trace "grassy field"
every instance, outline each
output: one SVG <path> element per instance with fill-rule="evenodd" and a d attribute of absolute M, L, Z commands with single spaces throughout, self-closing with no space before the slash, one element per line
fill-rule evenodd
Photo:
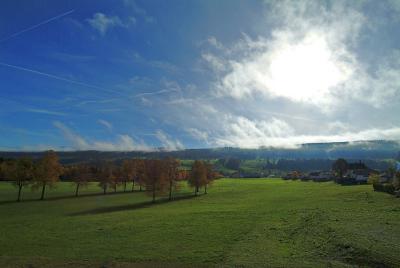
<path fill-rule="evenodd" d="M 400 200 L 384 193 L 373 192 L 370 186 L 341 186 L 330 183 L 297 182 L 274 179 L 223 179 L 216 182 L 209 190 L 209 194 L 192 198 L 188 189 L 184 188 L 178 200 L 171 202 L 160 201 L 153 205 L 146 202 L 151 199 L 140 192 L 120 194 L 96 195 L 101 190 L 94 185 L 81 192 L 86 197 L 68 198 L 75 189 L 68 183 L 64 183 L 49 192 L 50 201 L 6 202 L 15 198 L 15 189 L 8 184 L 0 183 L 0 267 L 157 267 L 226 266 L 257 267 L 261 266 L 276 267 L 345 267 L 357 264 L 362 266 L 379 267 L 395 267 L 400 265 Z M 39 194 L 26 191 L 23 199 L 39 198 Z"/>

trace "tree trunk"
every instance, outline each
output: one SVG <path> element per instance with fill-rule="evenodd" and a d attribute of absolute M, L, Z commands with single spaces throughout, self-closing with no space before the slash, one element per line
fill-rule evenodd
<path fill-rule="evenodd" d="M 207 185 L 206 183 L 204 190 L 204 194 L 207 194 Z"/>
<path fill-rule="evenodd" d="M 105 184 L 103 187 L 103 194 L 105 195 L 106 194 L 107 186 Z"/>
<path fill-rule="evenodd" d="M 172 200 L 172 185 L 173 187 L 172 183 L 173 184 L 172 180 L 170 180 L 169 191 L 169 200 Z"/>
<path fill-rule="evenodd" d="M 21 198 L 21 194 L 23 185 L 21 181 L 18 185 L 19 187 L 17 201 L 20 202 Z"/>
<path fill-rule="evenodd" d="M 117 189 L 117 185 L 115 185 L 114 188 L 114 193 L 116 193 Z"/>
<path fill-rule="evenodd" d="M 134 179 L 132 182 L 132 193 L 134 190 Z"/>
<path fill-rule="evenodd" d="M 197 196 L 199 189 L 198 185 L 197 187 L 196 185 L 195 192 L 196 197 Z"/>
<path fill-rule="evenodd" d="M 124 192 L 126 192 L 127 182 L 125 179 L 124 184 Z"/>
<path fill-rule="evenodd" d="M 79 182 L 76 186 L 75 196 L 77 197 L 78 195 L 80 184 Z"/>
<path fill-rule="evenodd" d="M 140 185 L 140 189 L 138 190 L 142 191 L 142 185 Z"/>
<path fill-rule="evenodd" d="M 152 203 L 155 203 L 156 191 L 154 184 L 153 187 L 153 192 L 152 199 Z"/>
<path fill-rule="evenodd" d="M 40 200 L 44 200 L 45 192 L 46 184 L 44 181 L 42 188 L 41 196 Z"/>

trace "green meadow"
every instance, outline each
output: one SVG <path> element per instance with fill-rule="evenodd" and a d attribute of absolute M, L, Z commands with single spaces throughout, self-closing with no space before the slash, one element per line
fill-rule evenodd
<path fill-rule="evenodd" d="M 57 187 L 48 191 L 47 200 L 36 201 L 40 194 L 25 189 L 23 195 L 24 202 L 12 202 L 16 197 L 16 189 L 8 183 L 0 183 L 0 267 L 198 267 L 232 267 L 347 267 L 355 265 L 370 267 L 398 267 L 400 263 L 400 200 L 384 193 L 373 192 L 371 185 L 353 186 L 341 186 L 330 182 L 326 183 L 287 181 L 276 179 L 222 179 L 214 182 L 208 194 L 194 197 L 191 190 L 183 186 L 172 203 L 160 197 L 155 205 L 150 203 L 150 198 L 140 191 L 102 195 L 95 183 L 80 192 L 84 196 L 73 198 L 74 188 L 70 183 L 59 183 Z"/>

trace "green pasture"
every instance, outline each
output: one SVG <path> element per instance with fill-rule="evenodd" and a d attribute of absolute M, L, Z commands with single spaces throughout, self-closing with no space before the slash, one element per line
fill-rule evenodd
<path fill-rule="evenodd" d="M 36 201 L 40 194 L 25 189 L 23 195 L 24 202 L 13 202 L 16 197 L 16 189 L 8 183 L 0 183 L 0 267 L 208 267 L 212 266 L 225 267 L 348 267 L 354 265 L 370 267 L 398 267 L 400 263 L 400 199 L 384 193 L 373 192 L 371 185 L 353 186 L 341 186 L 330 182 L 326 183 L 287 181 L 276 179 L 221 179 L 214 183 L 207 194 L 194 197 L 191 190 L 184 185 L 171 203 L 160 197 L 156 204 L 150 204 L 151 198 L 140 191 L 121 193 L 102 195 L 101 190 L 94 183 L 81 191 L 82 197 L 74 198 L 74 187 L 69 183 L 59 183 L 57 188 L 49 190 L 47 196 L 48 200 Z"/>

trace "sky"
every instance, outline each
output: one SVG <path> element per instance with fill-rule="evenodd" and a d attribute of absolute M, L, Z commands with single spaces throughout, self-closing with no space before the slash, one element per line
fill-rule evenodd
<path fill-rule="evenodd" d="M 2 0 L 0 6 L 0 150 L 96 150 L 117 151 L 166 149 L 175 150 L 190 148 L 230 147 L 253 148 L 266 147 L 293 148 L 303 143 L 372 140 L 400 140 L 400 0 L 364 1 L 319 1 L 193 0 L 149 1 L 131 0 L 100 1 Z"/>

